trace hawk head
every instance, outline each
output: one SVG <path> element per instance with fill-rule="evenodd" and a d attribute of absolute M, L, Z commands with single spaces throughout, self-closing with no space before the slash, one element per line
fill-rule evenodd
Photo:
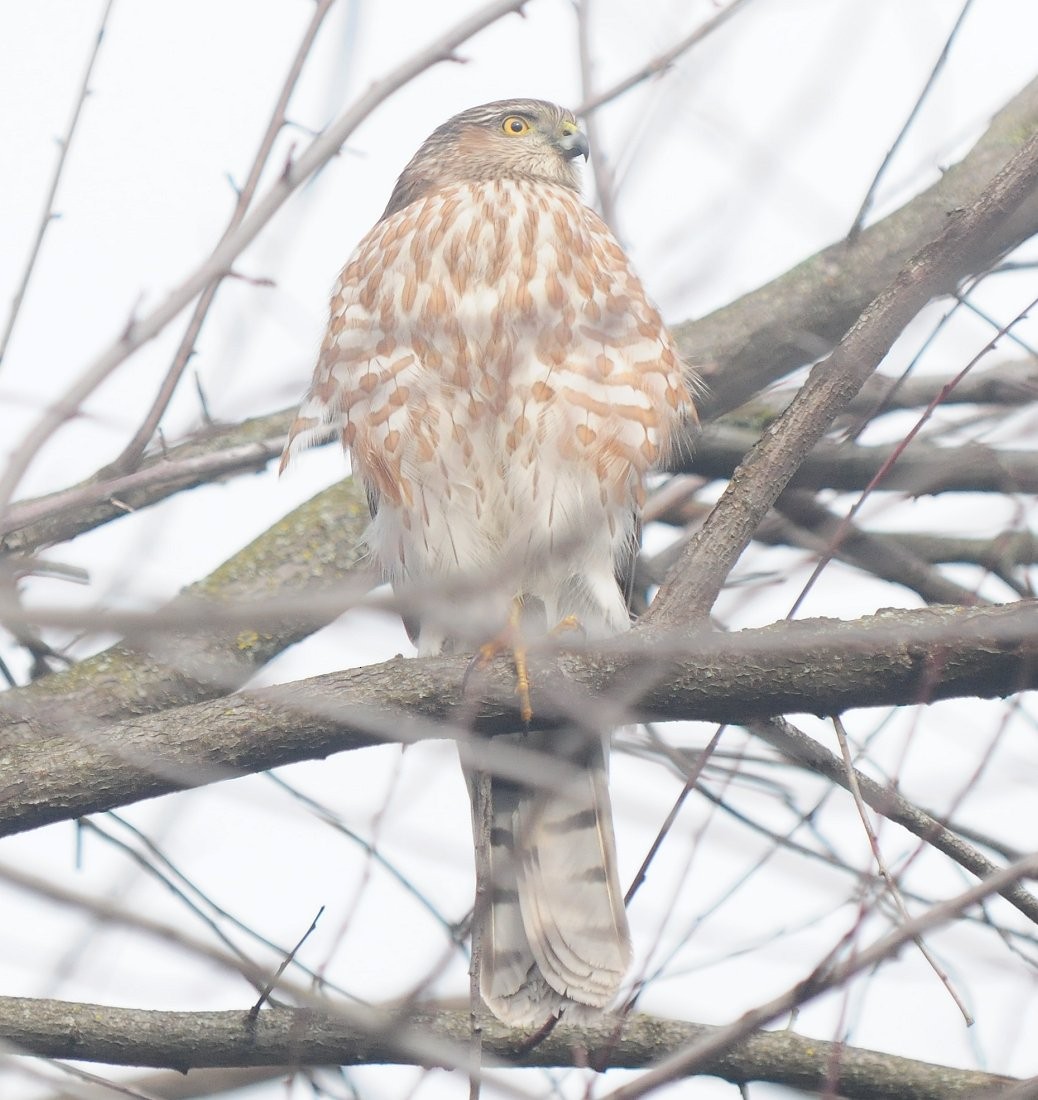
<path fill-rule="evenodd" d="M 419 149 L 399 177 L 383 219 L 431 191 L 456 183 L 497 179 L 539 180 L 579 190 L 579 175 L 573 162 L 578 155 L 587 158 L 590 147 L 571 112 L 550 102 L 531 99 L 495 101 L 463 111 L 436 129 Z"/>

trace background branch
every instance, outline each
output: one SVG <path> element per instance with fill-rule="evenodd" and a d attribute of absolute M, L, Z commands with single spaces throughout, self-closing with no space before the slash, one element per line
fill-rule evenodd
<path fill-rule="evenodd" d="M 318 0 L 293 59 L 245 181 L 238 193 L 236 202 L 227 226 L 217 247 L 241 224 L 258 187 L 261 175 L 271 155 L 275 141 L 285 124 L 288 105 L 317 36 L 334 0 Z M 135 469 L 151 439 L 194 351 L 196 341 L 222 281 L 228 272 L 222 272 L 205 287 L 197 301 L 166 376 L 152 405 L 139 428 L 112 466 L 114 472 L 125 472 Z"/>
<path fill-rule="evenodd" d="M 828 353 L 850 328 L 868 304 L 884 291 L 911 257 L 945 231 L 949 213 L 969 206 L 1038 128 L 1038 83 L 1035 79 L 997 114 L 986 132 L 962 161 L 943 172 L 938 182 L 892 214 L 863 230 L 853 243 L 841 240 L 797 265 L 787 273 L 704 318 L 674 328 L 685 357 L 703 371 L 710 388 L 700 413 L 707 420 L 744 403 L 766 385 Z M 933 293 L 955 290 L 955 281 L 983 271 L 994 257 L 1038 232 L 1038 192 L 1032 192 L 993 231 L 982 250 L 947 272 L 948 280 Z"/>
<path fill-rule="evenodd" d="M 86 398 L 136 350 L 157 336 L 211 281 L 228 271 L 235 259 L 269 222 L 290 196 L 337 153 L 353 131 L 392 93 L 435 64 L 452 59 L 454 50 L 477 32 L 505 15 L 519 11 L 528 0 L 493 0 L 376 82 L 300 154 L 257 201 L 238 227 L 222 239 L 207 259 L 157 306 L 141 318 L 132 318 L 122 333 L 109 347 L 102 351 L 60 398 L 48 407 L 18 445 L 0 475 L 0 511 L 2 515 L 38 450 L 65 421 L 77 414 Z"/>
<path fill-rule="evenodd" d="M 648 613 L 647 620 L 672 627 L 707 614 L 729 572 L 779 494 L 835 418 L 874 371 L 896 339 L 921 308 L 934 297 L 951 289 L 964 272 L 991 263 L 1004 238 L 1004 227 L 1015 211 L 1038 191 L 1038 129 L 971 206 L 955 214 L 941 234 L 906 265 L 891 286 L 870 305 L 833 352 L 813 369 L 807 382 L 788 409 L 768 430 L 735 474 L 710 517 L 688 547 Z"/>
<path fill-rule="evenodd" d="M 76 729 L 219 696 L 236 689 L 276 655 L 334 617 L 338 606 L 327 594 L 341 591 L 348 579 L 360 584 L 354 596 L 359 597 L 373 581 L 362 538 L 370 516 L 363 492 L 349 479 L 325 490 L 289 514 L 205 578 L 187 587 L 164 611 L 166 628 L 136 642 L 119 643 L 75 665 L 0 696 L 0 712 L 28 716 L 47 727 Z M 250 602 L 259 603 L 281 594 L 287 588 L 298 592 L 298 599 L 252 625 L 237 614 L 222 620 L 221 608 L 231 612 Z"/>
<path fill-rule="evenodd" d="M 63 136 L 57 140 L 59 153 L 45 198 L 42 212 L 20 282 L 15 292 L 0 341 L 0 364 L 2 364 L 12 334 L 48 228 L 58 215 L 53 208 L 68 154 L 74 139 L 83 107 L 90 93 L 90 82 L 104 37 L 114 0 L 106 0 L 92 48 L 85 67 L 68 125 Z"/>
<path fill-rule="evenodd" d="M 238 474 L 258 472 L 281 453 L 292 412 L 286 410 L 265 416 L 206 430 L 145 460 L 133 473 L 120 475 L 104 469 L 75 485 L 41 497 L 19 501 L 0 516 L 0 549 L 9 554 L 25 553 L 61 542 L 157 503 L 176 494 Z"/>
<path fill-rule="evenodd" d="M 1002 449 L 969 442 L 940 446 L 916 440 L 897 459 L 879 487 L 880 491 L 901 491 L 917 497 L 948 492 L 1032 493 L 1038 491 L 1038 452 Z M 827 488 L 846 491 L 863 490 L 896 450 L 896 446 L 841 444 L 821 440 L 811 449 L 788 480 L 792 487 L 808 489 Z M 697 439 L 694 453 L 680 467 L 684 471 L 715 479 L 730 479 L 761 437 L 757 431 L 716 424 L 706 427 Z"/>

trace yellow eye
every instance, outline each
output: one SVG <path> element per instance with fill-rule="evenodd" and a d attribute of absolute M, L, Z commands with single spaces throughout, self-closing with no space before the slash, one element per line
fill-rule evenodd
<path fill-rule="evenodd" d="M 507 134 L 511 136 L 520 136 L 529 132 L 531 128 L 530 123 L 525 119 L 520 116 L 508 116 L 504 121 L 502 125 L 502 130 Z"/>

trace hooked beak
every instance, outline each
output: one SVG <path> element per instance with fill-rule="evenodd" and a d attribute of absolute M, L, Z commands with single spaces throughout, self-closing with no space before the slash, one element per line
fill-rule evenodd
<path fill-rule="evenodd" d="M 581 130 L 574 130 L 560 137 L 557 144 L 563 155 L 567 160 L 571 160 L 581 155 L 586 161 L 589 156 L 589 144 L 586 136 Z"/>

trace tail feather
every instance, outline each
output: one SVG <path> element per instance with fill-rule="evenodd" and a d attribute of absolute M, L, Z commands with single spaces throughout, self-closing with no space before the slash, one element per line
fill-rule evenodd
<path fill-rule="evenodd" d="M 556 786 L 549 792 L 495 780 L 492 785 L 493 815 L 489 868 L 490 906 L 483 933 L 483 969 L 480 993 L 496 1016 L 512 1026 L 538 1025 L 567 1005 L 604 1009 L 615 997 L 630 962 L 631 950 L 626 916 L 619 879 L 603 749 L 597 749 L 587 754 L 561 789 Z"/>

